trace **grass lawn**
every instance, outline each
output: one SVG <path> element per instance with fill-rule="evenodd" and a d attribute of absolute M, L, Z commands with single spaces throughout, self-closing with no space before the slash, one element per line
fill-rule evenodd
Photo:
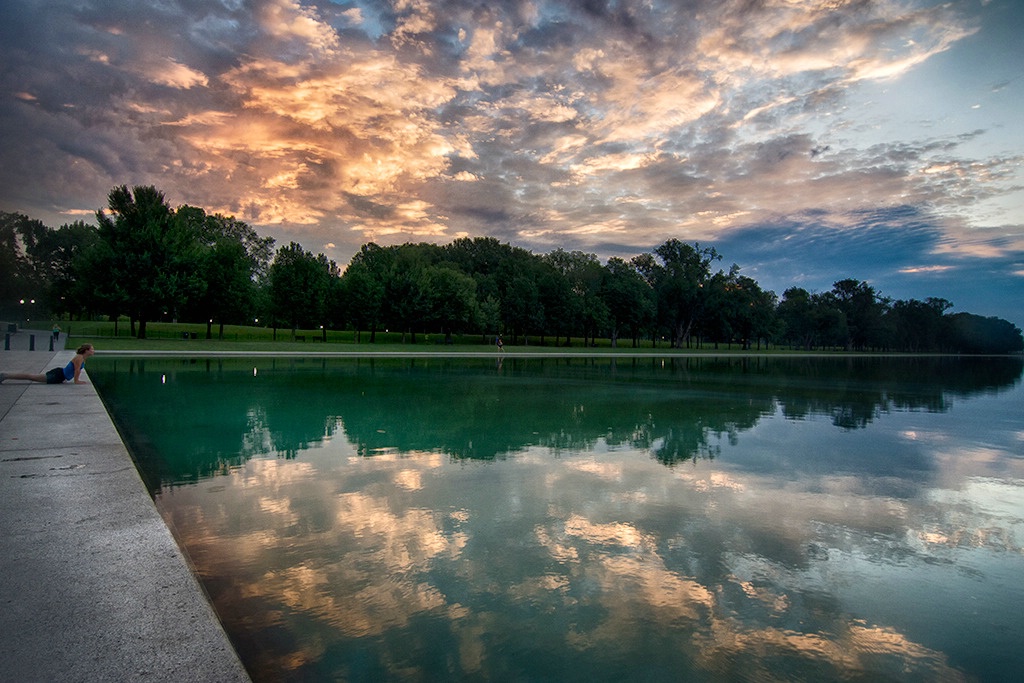
<path fill-rule="evenodd" d="M 369 343 L 370 333 L 363 331 L 357 343 L 355 332 L 314 329 L 296 329 L 294 340 L 290 329 L 277 328 L 276 335 L 272 328 L 249 326 L 225 325 L 222 339 L 217 325 L 212 326 L 209 340 L 205 324 L 147 322 L 147 339 L 140 340 L 131 336 L 129 322 L 89 321 L 56 321 L 67 335 L 66 348 L 73 348 L 84 342 L 94 343 L 98 351 L 152 351 L 190 353 L 216 352 L 239 353 L 253 352 L 286 353 L 304 352 L 317 354 L 334 353 L 356 354 L 363 353 L 497 353 L 492 336 L 470 335 L 454 335 L 452 344 L 445 344 L 441 333 L 417 334 L 415 345 L 407 334 L 404 343 L 401 333 L 378 331 L 375 343 Z M 510 337 L 505 339 L 505 353 L 596 354 L 650 354 L 671 355 L 702 354 L 741 355 L 760 354 L 783 355 L 798 353 L 785 348 L 743 350 L 739 345 L 715 347 L 711 344 L 687 349 L 673 349 L 663 340 L 654 347 L 648 339 L 635 349 L 629 339 L 620 339 L 617 347 L 613 348 L 609 339 L 598 339 L 595 346 L 584 346 L 582 338 L 574 338 L 570 346 L 554 345 L 554 338 L 547 338 L 542 345 L 539 337 L 531 336 L 528 343 L 512 345 Z M 23 327 L 29 329 L 50 330 L 55 320 L 26 321 Z"/>

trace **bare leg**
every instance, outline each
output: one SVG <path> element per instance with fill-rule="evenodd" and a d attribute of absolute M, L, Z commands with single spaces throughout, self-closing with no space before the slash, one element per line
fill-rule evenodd
<path fill-rule="evenodd" d="M 44 383 L 46 382 L 46 378 L 45 374 L 14 373 L 0 373 L 0 382 L 10 379 L 18 379 Z"/>

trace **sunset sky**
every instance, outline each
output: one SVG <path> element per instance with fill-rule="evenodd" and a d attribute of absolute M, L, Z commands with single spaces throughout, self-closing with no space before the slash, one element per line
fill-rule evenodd
<path fill-rule="evenodd" d="M 55 228 L 79 218 L 92 223 L 114 185 L 156 185 L 173 205 L 188 204 L 241 218 L 283 245 L 292 240 L 345 266 L 359 246 L 489 236 L 542 254 L 557 248 L 628 258 L 674 238 L 716 247 L 730 264 L 779 294 L 792 285 L 820 292 L 845 277 L 861 278 L 892 298 L 947 297 L 958 310 L 1003 317 L 1024 328 L 1024 9 L 1019 0 L 677 0 L 471 1 L 377 0 L 14 0 L 0 11 L 0 210 L 22 212 Z"/>

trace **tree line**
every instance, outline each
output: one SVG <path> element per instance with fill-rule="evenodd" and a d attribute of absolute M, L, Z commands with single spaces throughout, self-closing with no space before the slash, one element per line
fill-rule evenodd
<path fill-rule="evenodd" d="M 22 214 L 0 213 L 0 299 L 8 314 L 22 311 L 27 296 L 46 311 L 59 316 L 128 318 L 133 336 L 145 339 L 147 321 L 206 322 L 208 338 L 215 324 L 255 324 L 290 329 L 354 329 L 357 341 L 374 342 L 379 330 L 399 331 L 410 344 L 424 333 L 441 333 L 449 343 L 455 333 L 478 334 L 485 343 L 502 334 L 510 343 L 567 344 L 574 338 L 588 345 L 607 338 L 614 347 L 626 340 L 634 347 L 663 344 L 676 348 L 789 346 L 806 350 L 827 349 L 976 353 L 1012 353 L 1024 350 L 1022 331 L 1006 320 L 967 313 L 948 314 L 953 303 L 941 298 L 892 300 L 863 280 L 839 279 L 827 293 L 791 287 L 779 297 L 733 266 L 721 269 L 722 256 L 715 248 L 673 239 L 629 260 L 613 257 L 601 264 L 596 255 L 560 249 L 540 255 L 492 238 L 460 238 L 448 244 L 363 245 L 342 272 L 336 263 L 293 242 L 280 247 L 242 221 L 186 205 L 173 209 L 154 186 L 114 187 L 94 226 L 78 221 L 54 230 Z"/>

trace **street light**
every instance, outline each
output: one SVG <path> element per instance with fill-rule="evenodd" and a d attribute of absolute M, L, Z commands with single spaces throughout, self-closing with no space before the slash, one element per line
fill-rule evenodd
<path fill-rule="evenodd" d="M 22 311 L 24 316 L 27 310 L 27 314 L 25 317 L 26 322 L 29 321 L 32 314 L 32 308 L 35 303 L 35 299 L 31 299 L 27 302 L 23 297 L 19 302 L 23 307 L 27 303 L 29 305 L 27 309 Z"/>

